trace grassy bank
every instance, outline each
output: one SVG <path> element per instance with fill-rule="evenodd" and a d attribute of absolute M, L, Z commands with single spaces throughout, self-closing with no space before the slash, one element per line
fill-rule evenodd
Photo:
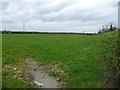
<path fill-rule="evenodd" d="M 102 41 L 101 48 L 101 57 L 103 60 L 104 64 L 104 68 L 103 69 L 104 75 L 106 82 L 105 80 L 106 84 L 105 83 L 106 87 L 119 87 L 118 83 L 119 81 L 118 79 L 120 78 L 119 75 L 119 60 L 118 62 L 119 50 L 118 52 L 119 48 L 119 44 L 120 46 L 119 42 L 119 38 L 118 31 L 114 31 L 106 33 L 105 33 L 101 35 L 101 43 Z"/>
<path fill-rule="evenodd" d="M 102 54 L 100 54 L 102 48 L 107 46 L 103 46 L 103 42 L 101 42 L 102 38 L 109 36 L 109 32 L 108 34 L 102 35 L 94 35 L 90 36 L 84 35 L 65 35 L 59 34 L 61 35 L 47 34 L 3 34 L 3 46 L 2 50 L 3 56 L 3 66 L 8 65 L 19 67 L 19 63 L 24 62 L 26 59 L 31 58 L 39 63 L 44 63 L 42 64 L 50 65 L 59 64 L 59 67 L 65 71 L 66 76 L 61 78 L 63 79 L 62 80 L 67 83 L 67 87 L 75 87 L 86 88 L 97 87 L 95 88 L 102 87 L 106 87 L 105 84 L 105 79 L 103 71 L 103 64 L 104 66 L 103 58 L 101 58 Z M 3 87 L 29 87 L 29 84 L 27 85 L 22 81 L 16 78 L 12 79 L 12 73 L 14 72 L 5 71 L 7 70 L 3 69 Z M 109 48 L 112 48 L 116 45 L 114 45 Z M 104 53 L 105 53 L 107 49 L 105 49 Z M 114 37 L 114 35 L 110 37 Z M 107 56 L 107 55 L 108 54 L 104 55 Z M 112 54 L 108 55 L 111 56 L 111 55 Z"/>

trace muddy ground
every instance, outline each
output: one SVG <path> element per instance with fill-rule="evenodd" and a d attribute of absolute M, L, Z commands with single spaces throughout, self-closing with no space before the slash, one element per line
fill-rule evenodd
<path fill-rule="evenodd" d="M 36 62 L 28 60 L 24 63 L 26 63 L 27 67 L 28 70 L 31 75 L 31 76 L 33 79 L 32 80 L 38 87 L 45 88 L 60 88 L 61 86 L 59 78 L 57 78 L 57 79 L 52 76 L 51 76 L 44 70 L 44 66 L 40 65 Z"/>

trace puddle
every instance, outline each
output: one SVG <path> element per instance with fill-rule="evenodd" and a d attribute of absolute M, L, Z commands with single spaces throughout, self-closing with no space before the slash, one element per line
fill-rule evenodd
<path fill-rule="evenodd" d="M 32 79 L 35 84 L 40 88 L 61 88 L 61 86 L 60 82 L 55 79 L 54 77 L 48 75 L 50 74 L 46 73 L 43 67 L 43 66 L 38 65 L 37 63 L 29 60 L 30 61 L 26 61 L 26 62 L 29 72 L 31 75 L 33 79 Z"/>

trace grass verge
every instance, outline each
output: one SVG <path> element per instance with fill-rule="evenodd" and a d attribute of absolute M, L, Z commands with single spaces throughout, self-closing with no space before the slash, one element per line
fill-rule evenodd
<path fill-rule="evenodd" d="M 106 33 L 105 33 L 101 35 L 101 43 L 102 41 L 101 48 L 101 52 L 100 54 L 102 59 L 104 63 L 103 71 L 104 71 L 105 82 L 105 86 L 110 88 L 110 87 L 114 88 L 112 87 L 119 87 L 118 82 L 119 82 L 118 78 L 119 80 L 119 62 L 118 57 L 119 51 L 118 53 L 119 48 L 119 44 L 118 31 L 114 31 Z"/>

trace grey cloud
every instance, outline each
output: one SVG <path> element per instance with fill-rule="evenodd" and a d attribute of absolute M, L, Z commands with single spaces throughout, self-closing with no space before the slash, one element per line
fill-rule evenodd
<path fill-rule="evenodd" d="M 74 24 L 79 23 L 78 26 L 83 25 L 98 25 L 98 26 L 105 23 L 110 20 L 111 21 L 114 20 L 114 15 L 112 14 L 117 12 L 113 10 L 116 10 L 117 4 L 116 2 L 112 2 L 112 0 L 109 2 L 106 0 L 105 1 L 107 2 L 101 1 L 103 2 L 99 4 L 99 6 L 97 5 L 89 7 L 89 4 L 85 5 L 86 6 L 82 5 L 81 7 L 81 1 L 84 1 L 82 0 L 53 0 L 50 2 L 49 0 L 45 0 L 46 2 L 10 2 L 2 2 L 2 3 L 3 21 L 4 25 L 11 24 L 9 23 L 13 24 L 17 22 L 21 23 L 24 21 L 27 23 L 37 21 L 35 25 L 43 23 L 44 26 L 45 28 L 46 26 L 44 23 L 50 23 L 55 22 L 60 24 L 64 24 L 64 22 L 71 23 L 71 26 L 73 23 L 70 22 L 75 22 Z M 54 27 L 54 24 L 51 24 L 52 27 Z M 31 23 L 30 26 L 34 25 Z M 58 29 L 56 26 L 55 29 Z M 74 25 L 73 28 L 75 29 Z M 95 0 L 93 0 L 94 3 Z M 63 25 L 64 27 L 66 26 L 64 25 Z M 80 28 L 79 26 L 78 28 Z M 110 16 L 110 19 L 109 18 Z M 82 23 L 84 24 L 81 24 Z"/>
<path fill-rule="evenodd" d="M 8 2 L 3 2 L 1 3 L 2 7 L 3 10 L 7 8 L 9 4 Z"/>
<path fill-rule="evenodd" d="M 68 5 L 66 1 L 65 3 L 63 2 L 60 3 L 56 5 L 52 4 L 54 5 L 50 4 L 42 3 L 15 3 L 19 6 L 17 6 L 17 10 L 18 10 L 16 15 L 17 15 L 17 13 L 20 18 L 25 17 L 26 19 L 26 17 L 30 19 L 33 18 L 33 19 L 35 18 L 39 19 L 43 21 L 49 22 L 50 21 L 57 21 L 72 20 L 81 20 L 85 21 L 86 20 L 90 20 L 99 19 L 103 12 L 98 13 L 96 9 L 96 13 L 94 9 L 89 10 L 85 10 L 83 11 L 75 9 L 72 11 L 73 10 L 69 10 L 67 11 L 66 7 L 69 7 L 69 4 Z M 20 15 L 19 12 L 20 11 L 23 15 Z M 15 13 L 17 12 L 13 12 L 13 14 Z M 63 10 L 66 9 L 65 11 Z M 29 11 L 31 10 L 32 12 Z M 69 9 L 71 8 L 67 8 Z M 64 12 L 61 12 L 62 11 Z"/>
<path fill-rule="evenodd" d="M 12 2 L 20 2 L 24 0 L 1 0 L 2 4 L 4 2 L 9 2 L 7 3 Z"/>
<path fill-rule="evenodd" d="M 61 1 L 61 3 L 56 5 L 52 4 L 50 4 L 44 5 L 44 4 L 41 6 L 39 11 L 37 12 L 42 15 L 44 14 L 47 14 L 55 12 L 58 12 L 63 9 L 67 6 L 67 3 L 62 3 Z M 38 6 L 38 8 L 39 8 L 39 7 Z"/>
<path fill-rule="evenodd" d="M 59 14 L 59 11 L 58 13 L 54 13 L 45 15 L 42 15 L 40 16 L 42 21 L 48 22 L 57 21 L 68 21 L 66 20 L 71 21 L 71 20 L 74 21 L 86 21 L 93 20 L 97 19 L 97 20 L 101 19 L 107 15 L 102 14 L 104 13 L 102 12 L 98 12 L 94 10 L 88 10 L 84 11 L 74 11 L 73 13 L 69 12 L 68 12 L 65 14 L 61 13 L 63 14 Z"/>
<path fill-rule="evenodd" d="M 5 20 L 7 21 L 2 21 L 3 24 L 14 24 L 16 22 L 9 20 Z"/>

